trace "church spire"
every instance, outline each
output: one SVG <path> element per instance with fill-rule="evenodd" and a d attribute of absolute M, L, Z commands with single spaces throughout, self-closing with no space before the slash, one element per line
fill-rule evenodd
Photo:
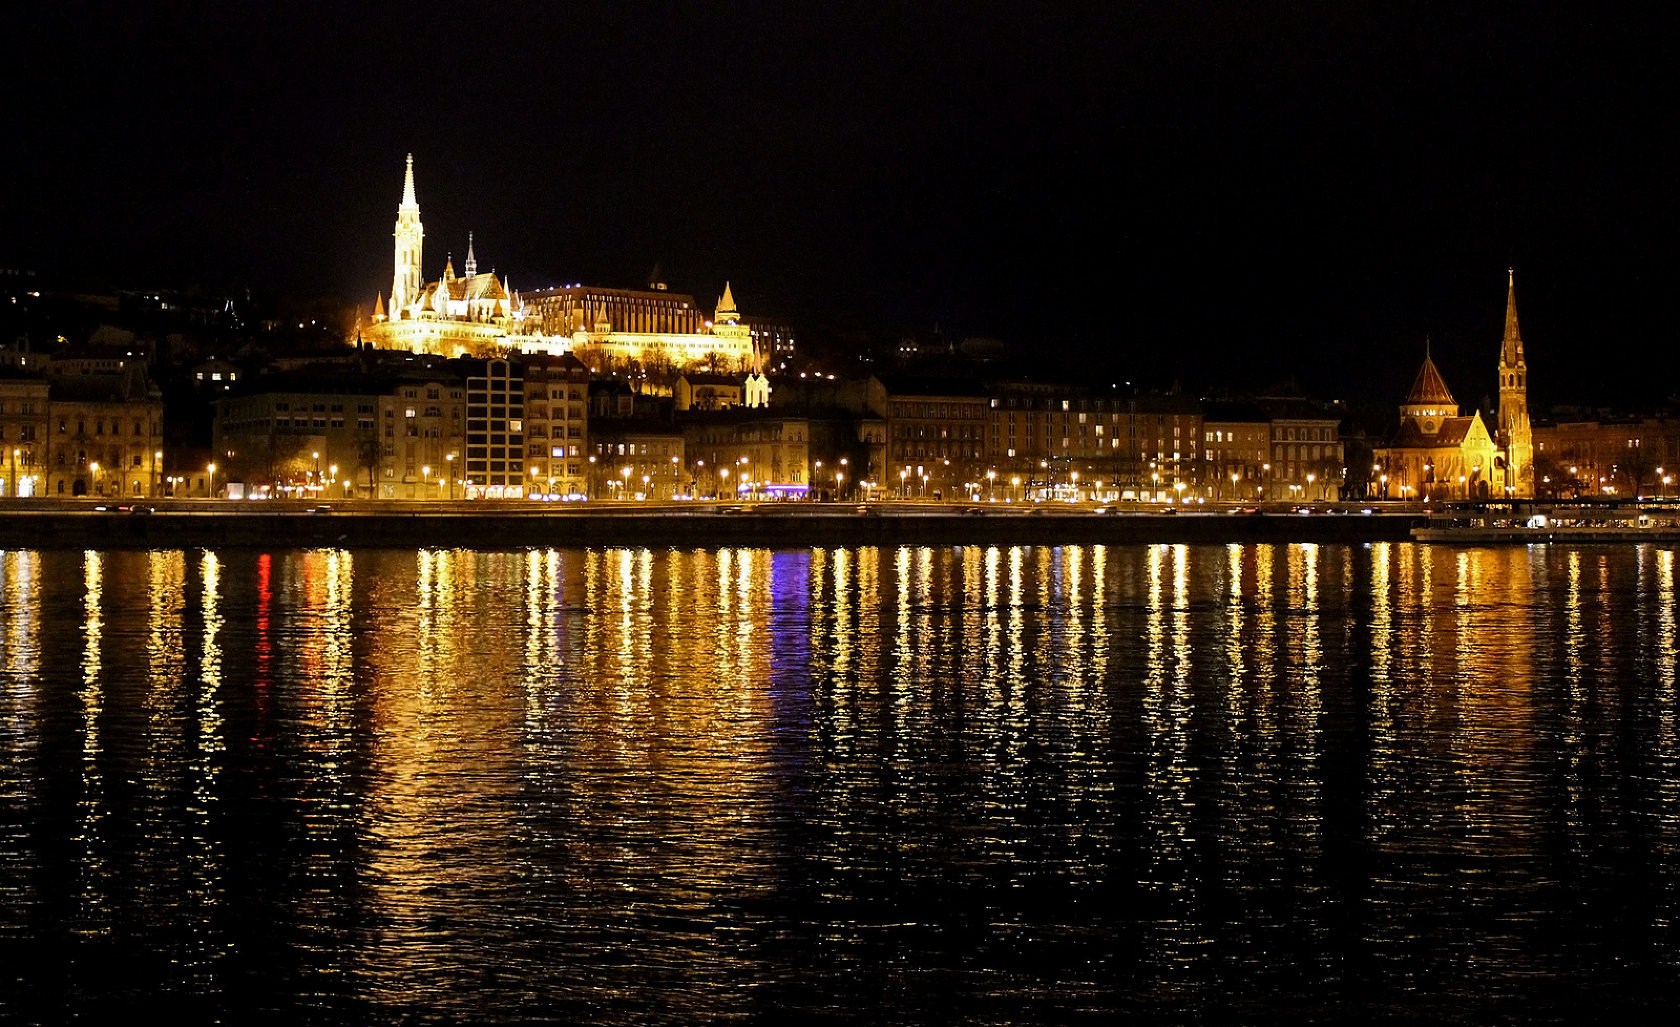
<path fill-rule="evenodd" d="M 423 284 L 421 265 L 424 233 L 415 191 L 412 153 L 407 155 L 402 202 L 399 206 L 394 232 L 394 273 L 388 312 L 390 319 L 396 320 L 404 316 L 406 311 L 419 300 Z"/>
<path fill-rule="evenodd" d="M 1514 268 L 1508 268 L 1508 291 L 1501 359 L 1502 365 L 1513 367 L 1524 364 L 1523 346 L 1520 334 L 1514 292 Z"/>
<path fill-rule="evenodd" d="M 469 231 L 469 243 L 464 265 L 466 277 L 470 280 L 476 275 L 477 263 L 474 253 L 473 244 L 473 233 Z"/>
<path fill-rule="evenodd" d="M 412 153 L 408 153 L 407 157 L 403 198 L 399 210 L 417 210 L 418 206 L 415 191 Z"/>
<path fill-rule="evenodd" d="M 1498 440 L 1505 450 L 1506 486 L 1513 497 L 1522 498 L 1534 497 L 1533 437 L 1526 392 L 1527 370 L 1523 344 L 1519 330 L 1514 293 L 1514 268 L 1508 268 L 1507 308 L 1498 369 L 1500 386 L 1498 412 Z"/>

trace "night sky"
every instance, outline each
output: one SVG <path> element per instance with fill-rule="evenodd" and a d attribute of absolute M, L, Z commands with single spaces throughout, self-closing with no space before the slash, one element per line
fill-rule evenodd
<path fill-rule="evenodd" d="M 1290 381 L 1323 398 L 1399 400 L 1422 356 L 1425 337 L 1462 405 L 1492 394 L 1508 264 L 1514 265 L 1535 403 L 1653 402 L 1680 391 L 1674 321 L 1676 187 L 1673 19 L 1621 4 L 1139 3 L 555 3 L 536 4 L 39 4 L 0 41 L 6 81 L 0 265 L 116 288 L 204 286 L 371 302 L 391 280 L 391 234 L 406 153 L 414 153 L 430 277 L 475 234 L 477 259 L 522 290 L 572 282 L 640 287 L 653 266 L 709 307 L 728 280 L 742 309 L 819 331 L 929 329 L 1006 339 L 1101 376 L 1206 389 L 1264 389 Z"/>

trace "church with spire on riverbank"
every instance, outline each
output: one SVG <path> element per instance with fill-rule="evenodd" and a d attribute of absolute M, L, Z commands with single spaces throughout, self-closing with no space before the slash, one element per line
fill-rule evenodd
<path fill-rule="evenodd" d="M 1533 438 L 1527 400 L 1527 366 L 1518 322 L 1514 290 L 1514 269 L 1508 269 L 1507 307 L 1498 363 L 1499 399 L 1496 413 L 1490 418 L 1477 411 L 1464 416 L 1432 359 L 1427 343 L 1424 360 L 1404 401 L 1400 405 L 1399 427 L 1387 443 L 1373 451 L 1379 498 L 1428 501 L 1450 499 L 1533 498 L 1535 485 Z"/>

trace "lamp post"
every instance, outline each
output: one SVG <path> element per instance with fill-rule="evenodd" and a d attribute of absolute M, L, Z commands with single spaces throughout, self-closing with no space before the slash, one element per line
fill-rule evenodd
<path fill-rule="evenodd" d="M 448 498 L 452 501 L 454 497 L 454 491 L 455 481 L 453 471 L 453 462 L 457 456 L 453 452 L 446 455 L 446 465 L 448 476 Z"/>
<path fill-rule="evenodd" d="M 630 466 L 627 465 L 621 468 L 621 474 L 623 481 L 619 498 L 622 500 L 627 498 L 628 483 L 633 470 Z"/>
<path fill-rule="evenodd" d="M 432 498 L 429 494 L 430 490 L 430 473 L 431 469 L 429 465 L 422 465 L 423 484 L 421 494 L 421 498 Z"/>
<path fill-rule="evenodd" d="M 987 481 L 987 497 L 988 501 L 993 501 L 996 473 L 995 469 L 988 469 L 986 473 Z"/>
<path fill-rule="evenodd" d="M 91 484 L 96 494 L 102 493 L 99 487 L 99 466 L 98 462 L 90 462 L 90 470 Z"/>
<path fill-rule="evenodd" d="M 207 465 L 207 475 L 208 479 L 207 492 L 207 498 L 215 498 L 216 494 L 215 485 L 215 476 L 217 469 L 216 463 L 212 462 Z"/>

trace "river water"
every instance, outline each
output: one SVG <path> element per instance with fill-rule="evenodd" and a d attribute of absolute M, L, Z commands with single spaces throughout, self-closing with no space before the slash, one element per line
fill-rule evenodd
<path fill-rule="evenodd" d="M 750 549 L 4 551 L 0 569 L 0 1023 L 440 1024 L 1191 1024 L 1663 1022 L 1680 995 L 1680 740 L 1674 550 L 1649 546 L 1470 549 L 1397 544 L 756 550 Z"/>

